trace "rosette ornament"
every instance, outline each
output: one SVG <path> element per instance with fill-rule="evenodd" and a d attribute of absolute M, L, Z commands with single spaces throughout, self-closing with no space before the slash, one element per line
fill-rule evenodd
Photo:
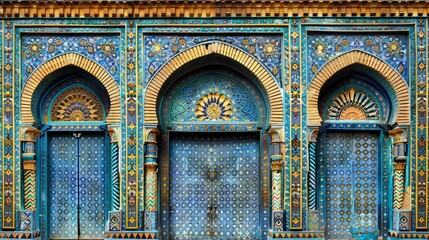
<path fill-rule="evenodd" d="M 195 115 L 196 113 L 197 120 L 201 121 L 208 120 L 230 120 L 232 112 L 232 106 L 230 100 L 224 95 L 216 92 L 214 93 L 210 93 L 202 97 L 198 102 L 196 106 Z"/>

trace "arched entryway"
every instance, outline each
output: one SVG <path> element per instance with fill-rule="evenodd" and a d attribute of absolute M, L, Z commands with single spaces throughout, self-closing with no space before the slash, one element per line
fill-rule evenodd
<path fill-rule="evenodd" d="M 319 133 L 317 138 L 318 154 L 316 162 L 318 191 L 316 204 L 319 211 L 326 239 L 377 239 L 381 236 L 387 237 L 388 223 L 392 215 L 391 208 L 393 191 L 388 190 L 393 178 L 388 177 L 392 170 L 390 169 L 393 159 L 389 145 L 389 130 L 397 115 L 396 93 L 386 79 L 374 70 L 359 64 L 353 64 L 339 71 L 326 81 L 320 91 L 318 102 L 318 113 L 323 121 L 318 129 Z"/>
<path fill-rule="evenodd" d="M 43 239 L 103 239 L 108 211 L 112 209 L 112 186 L 118 184 L 111 184 L 111 157 L 110 153 L 111 145 L 106 123 L 107 116 L 111 116 L 112 105 L 119 105 L 112 102 L 111 94 L 117 91 L 113 86 L 108 86 L 84 69 L 65 63 L 66 65 L 47 74 L 39 81 L 29 80 L 24 88 L 23 99 L 30 98 L 30 107 L 22 110 L 30 110 L 29 121 L 33 121 L 32 125 L 40 129 L 40 135 L 37 139 L 35 152 L 37 161 L 33 169 L 37 188 L 24 193 L 25 203 L 32 196 L 38 196 L 31 207 L 36 210 Z M 34 174 L 24 168 L 24 180 L 28 182 L 27 173 Z M 95 63 L 90 62 L 88 66 L 97 67 Z M 25 147 L 29 142 L 23 142 Z"/>
<path fill-rule="evenodd" d="M 261 171 L 262 165 L 268 163 L 261 150 L 264 141 L 262 136 L 267 133 L 268 118 L 270 109 L 263 89 L 253 74 L 235 62 L 219 55 L 212 55 L 186 65 L 170 76 L 161 90 L 158 100 L 158 113 L 162 131 L 160 156 L 161 176 L 161 236 L 165 239 L 260 239 L 263 224 L 268 225 L 268 218 L 261 218 L 263 209 L 261 187 L 262 178 L 268 178 L 268 171 Z"/>

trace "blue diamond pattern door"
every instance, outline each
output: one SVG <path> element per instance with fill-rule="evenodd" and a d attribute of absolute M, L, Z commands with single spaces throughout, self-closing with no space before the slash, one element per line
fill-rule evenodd
<path fill-rule="evenodd" d="M 72 135 L 72 133 L 55 133 L 50 135 L 50 161 L 49 196 L 50 200 L 49 209 L 49 238 L 54 239 L 102 239 L 104 234 L 105 204 L 105 191 L 104 187 L 105 177 L 105 142 L 104 134 L 100 133 L 86 133 Z M 81 211 L 78 213 L 78 205 Z"/>
<path fill-rule="evenodd" d="M 228 134 L 216 135 L 215 134 L 174 134 L 171 139 L 170 150 L 170 239 L 258 239 L 257 232 L 259 225 L 259 138 L 257 134 Z"/>
<path fill-rule="evenodd" d="M 352 239 L 352 233 L 378 233 L 378 228 L 379 200 L 378 195 L 379 185 L 378 166 L 379 168 L 378 133 L 354 132 L 328 132 L 326 139 L 326 159 L 324 164 L 326 168 L 326 239 Z"/>

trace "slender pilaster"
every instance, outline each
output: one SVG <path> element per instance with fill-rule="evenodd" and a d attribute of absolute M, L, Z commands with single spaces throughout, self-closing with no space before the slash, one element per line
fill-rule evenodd
<path fill-rule="evenodd" d="M 21 128 L 21 143 L 22 149 L 21 158 L 23 162 L 24 178 L 24 206 L 25 210 L 36 210 L 36 157 L 35 150 L 36 140 L 40 133 L 40 131 L 34 128 L 30 127 L 31 128 Z"/>
<path fill-rule="evenodd" d="M 272 229 L 275 231 L 283 231 L 285 222 L 284 215 L 284 211 L 282 203 L 283 202 L 282 197 L 282 170 L 283 166 L 284 146 L 281 129 L 279 130 L 272 130 L 270 133 L 271 139 L 270 148 L 271 170 L 272 170 L 271 177 L 272 185 L 271 189 L 272 195 L 271 201 L 272 219 Z"/>
<path fill-rule="evenodd" d="M 157 140 L 158 130 L 154 129 L 149 131 L 145 144 L 145 211 L 144 230 L 156 230 L 157 214 L 157 179 L 158 165 L 157 161 L 158 157 L 158 147 Z"/>
<path fill-rule="evenodd" d="M 394 194 L 393 201 L 393 209 L 398 210 L 402 208 L 403 203 L 404 199 L 405 187 L 405 173 L 406 163 L 404 162 L 395 162 L 394 165 L 394 175 L 393 173 L 394 179 L 394 189 L 393 196 Z"/>
<path fill-rule="evenodd" d="M 119 157 L 119 147 L 118 134 L 119 128 L 117 127 L 109 127 L 108 131 L 110 136 L 111 143 L 110 141 L 111 151 L 111 182 L 112 200 L 112 204 L 113 210 L 118 211 L 120 208 L 120 199 L 121 195 L 120 186 L 120 180 Z"/>
<path fill-rule="evenodd" d="M 407 134 L 403 129 L 399 128 L 395 128 L 388 133 L 391 138 L 393 143 L 393 158 L 394 162 L 393 169 L 394 167 L 393 178 L 393 209 L 398 210 L 403 209 L 404 196 L 405 192 L 406 184 L 406 178 L 405 174 L 407 163 L 406 165 L 407 159 Z"/>

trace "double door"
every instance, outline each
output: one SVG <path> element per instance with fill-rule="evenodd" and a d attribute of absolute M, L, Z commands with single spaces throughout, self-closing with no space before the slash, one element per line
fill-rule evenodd
<path fill-rule="evenodd" d="M 49 147 L 50 159 L 49 163 L 48 194 L 49 199 L 48 204 L 49 239 L 103 239 L 105 216 L 105 188 L 106 172 L 105 168 L 106 164 L 105 137 L 104 133 L 53 133 L 49 135 Z"/>
<path fill-rule="evenodd" d="M 225 134 L 220 135 L 210 134 L 183 134 L 175 133 L 170 139 L 170 239 L 258 239 L 259 215 L 259 134 Z"/>
<path fill-rule="evenodd" d="M 353 233 L 362 233 L 377 234 L 379 231 L 379 191 L 380 187 L 379 164 L 379 134 L 368 132 L 344 132 L 328 131 L 326 134 L 326 152 L 321 164 L 325 170 L 322 176 L 325 180 L 326 184 L 326 196 L 321 196 L 326 206 L 326 224 L 325 235 L 326 239 L 353 239 Z"/>

